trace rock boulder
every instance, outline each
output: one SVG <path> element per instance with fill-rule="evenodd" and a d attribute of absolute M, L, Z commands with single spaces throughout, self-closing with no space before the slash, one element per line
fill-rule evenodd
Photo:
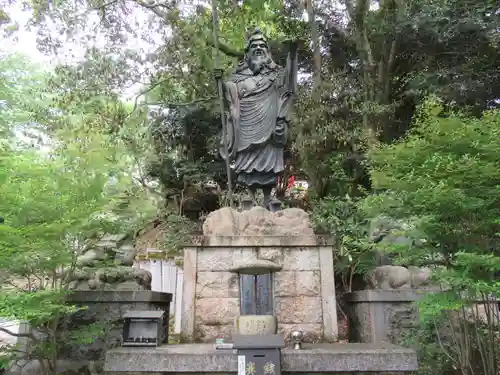
<path fill-rule="evenodd" d="M 239 212 L 228 207 L 224 207 L 209 214 L 206 219 L 203 225 L 203 235 L 208 236 L 299 236 L 314 236 L 312 224 L 308 213 L 301 209 L 295 208 L 289 208 L 276 212 L 271 212 L 262 207 L 254 207 L 247 211 Z"/>

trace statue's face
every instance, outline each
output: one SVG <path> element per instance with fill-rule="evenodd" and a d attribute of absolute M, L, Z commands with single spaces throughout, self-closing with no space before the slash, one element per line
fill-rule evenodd
<path fill-rule="evenodd" d="M 264 40 L 254 40 L 250 45 L 248 51 L 248 57 L 250 66 L 254 72 L 260 71 L 263 65 L 269 63 L 271 60 L 267 44 Z"/>

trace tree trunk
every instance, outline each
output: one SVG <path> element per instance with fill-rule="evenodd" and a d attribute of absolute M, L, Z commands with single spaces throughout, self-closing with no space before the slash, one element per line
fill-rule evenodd
<path fill-rule="evenodd" d="M 382 115 L 370 116 L 371 106 L 387 106 L 391 104 L 391 75 L 397 47 L 394 29 L 396 23 L 399 4 L 397 0 L 381 0 L 379 11 L 383 17 L 383 25 L 390 30 L 386 35 L 380 46 L 373 47 L 370 43 L 367 21 L 370 10 L 370 1 L 366 0 L 345 0 L 345 4 L 355 29 L 354 34 L 357 48 L 363 67 L 363 127 L 368 133 L 368 145 L 372 146 L 378 143 L 379 137 L 387 141 L 387 132 L 391 116 L 387 107 L 382 111 Z M 380 107 L 376 112 L 380 114 Z M 374 58 L 375 53 L 376 51 L 377 59 Z"/>
<path fill-rule="evenodd" d="M 316 90 L 320 86 L 321 82 L 321 66 L 322 62 L 319 36 L 318 27 L 316 20 L 314 7 L 313 0 L 307 0 L 305 1 L 309 24 L 310 24 L 311 38 L 313 50 L 313 63 L 314 61 L 313 70 L 313 86 Z"/>

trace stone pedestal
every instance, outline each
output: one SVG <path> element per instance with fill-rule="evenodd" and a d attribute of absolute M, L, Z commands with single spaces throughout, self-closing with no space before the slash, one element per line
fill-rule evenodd
<path fill-rule="evenodd" d="M 184 249 L 184 269 L 182 335 L 184 342 L 214 342 L 217 337 L 230 338 L 234 330 L 234 319 L 240 315 L 240 279 L 238 273 L 232 271 L 245 261 L 266 260 L 278 265 L 279 270 L 272 273 L 273 314 L 278 320 L 278 334 L 284 334 L 287 339 L 292 331 L 297 330 L 303 331 L 306 342 L 335 342 L 338 336 L 332 246 L 321 245 L 316 236 L 203 236 L 197 244 Z"/>
<path fill-rule="evenodd" d="M 417 310 L 414 302 L 423 297 L 423 292 L 419 292 L 414 290 L 364 290 L 350 293 L 346 295 L 346 299 L 348 306 L 349 328 L 349 341 L 363 343 L 380 343 L 385 342 L 396 343 L 403 337 L 405 333 L 409 333 L 412 328 L 416 328 L 418 324 L 418 319 Z"/>

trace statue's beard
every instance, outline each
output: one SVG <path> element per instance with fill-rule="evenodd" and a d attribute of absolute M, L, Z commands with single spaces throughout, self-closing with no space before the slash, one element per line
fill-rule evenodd
<path fill-rule="evenodd" d="M 259 73 L 263 68 L 269 65 L 272 61 L 271 57 L 268 53 L 264 53 L 260 55 L 251 55 L 248 59 L 248 66 L 252 71 L 255 74 Z"/>

